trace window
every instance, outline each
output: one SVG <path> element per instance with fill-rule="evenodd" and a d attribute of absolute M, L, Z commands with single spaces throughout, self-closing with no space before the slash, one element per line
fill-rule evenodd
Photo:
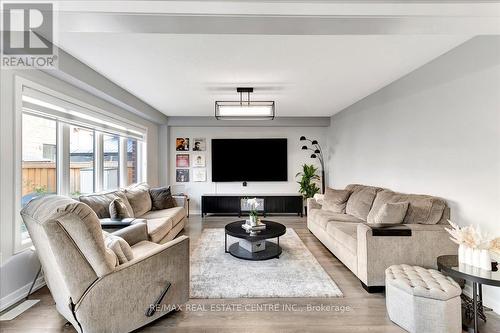
<path fill-rule="evenodd" d="M 57 121 L 44 118 L 25 113 L 22 117 L 22 159 L 21 163 L 22 169 L 22 183 L 21 206 L 23 208 L 32 198 L 42 195 L 57 193 L 57 157 L 56 153 L 57 131 Z M 21 223 L 21 240 L 23 241 L 29 238 L 25 225 Z M 46 147 L 51 147 L 51 149 L 46 149 Z"/>
<path fill-rule="evenodd" d="M 128 138 L 127 141 L 127 159 L 126 157 L 127 165 L 127 184 L 132 184 L 138 182 L 138 140 Z"/>
<path fill-rule="evenodd" d="M 120 159 L 119 152 L 120 151 L 119 146 L 120 140 L 119 136 L 103 135 L 103 150 L 104 154 L 103 159 L 104 164 L 103 175 L 103 189 L 108 190 L 115 189 L 119 187 L 119 163 Z"/>
<path fill-rule="evenodd" d="M 94 179 L 95 178 L 94 165 L 95 154 L 94 153 L 95 146 L 94 141 L 94 131 L 80 127 L 69 125 L 70 145 L 69 163 L 70 171 L 70 184 L 69 191 L 71 196 L 76 197 L 82 194 L 94 193 Z"/>
<path fill-rule="evenodd" d="M 57 194 L 75 197 L 104 190 L 113 190 L 131 183 L 142 181 L 146 174 L 144 141 L 146 137 L 146 128 L 119 118 L 114 114 L 97 108 L 56 92 L 46 93 L 46 89 L 32 82 L 36 89 L 28 86 L 27 80 L 19 79 L 21 84 L 16 86 L 16 97 L 20 106 L 16 115 L 16 126 L 20 126 L 21 130 L 16 136 L 16 147 L 22 148 L 17 151 L 17 170 L 15 182 L 21 184 L 16 191 L 17 209 L 23 208 L 33 197 L 48 194 Z M 29 236 L 19 214 L 16 220 L 15 234 L 16 248 L 23 249 L 29 245 Z"/>

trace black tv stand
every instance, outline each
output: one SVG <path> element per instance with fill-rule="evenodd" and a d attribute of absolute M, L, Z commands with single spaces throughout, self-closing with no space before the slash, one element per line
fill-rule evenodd
<path fill-rule="evenodd" d="M 229 215 L 236 215 L 240 216 L 249 213 L 241 210 L 241 200 L 248 198 L 256 198 L 264 200 L 264 208 L 262 212 L 264 216 L 271 214 L 296 214 L 302 217 L 303 215 L 303 197 L 299 194 L 217 194 L 204 194 L 201 203 L 202 216 L 206 216 L 208 214 L 213 214 L 220 215 L 224 214 Z"/>

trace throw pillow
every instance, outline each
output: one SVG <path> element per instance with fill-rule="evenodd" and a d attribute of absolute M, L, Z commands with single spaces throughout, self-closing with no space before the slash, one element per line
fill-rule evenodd
<path fill-rule="evenodd" d="M 127 262 L 133 259 L 133 253 L 131 248 L 129 244 L 122 238 L 104 231 L 103 230 L 103 235 L 104 241 L 106 248 L 112 251 L 116 256 L 118 260 L 118 264 L 122 264 Z"/>
<path fill-rule="evenodd" d="M 133 211 L 130 210 L 121 198 L 115 198 L 109 205 L 109 210 L 110 218 L 112 219 L 116 219 L 133 218 L 134 216 Z"/>
<path fill-rule="evenodd" d="M 171 194 L 171 190 L 170 187 L 162 187 L 158 188 L 150 188 L 150 194 L 152 202 L 152 210 L 159 210 L 171 208 L 176 207 L 175 201 Z"/>
<path fill-rule="evenodd" d="M 349 198 L 351 192 L 347 190 L 339 190 L 327 188 L 325 192 L 323 200 L 322 209 L 325 210 L 337 213 L 345 213 L 346 205 Z"/>
<path fill-rule="evenodd" d="M 132 208 L 135 217 L 139 217 L 150 211 L 152 207 L 152 203 L 151 198 L 149 192 L 149 185 L 146 183 L 135 184 L 130 186 L 125 189 L 125 194 Z"/>
<path fill-rule="evenodd" d="M 395 203 L 385 203 L 380 209 L 373 217 L 370 215 L 367 222 L 371 224 L 402 224 L 408 209 L 409 202 L 397 202 Z"/>

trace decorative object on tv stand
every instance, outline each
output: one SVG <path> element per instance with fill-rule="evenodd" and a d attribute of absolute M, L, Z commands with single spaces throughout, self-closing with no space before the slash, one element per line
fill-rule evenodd
<path fill-rule="evenodd" d="M 483 270 L 492 271 L 492 262 L 490 254 L 490 251 L 500 253 L 500 238 L 493 240 L 482 234 L 478 227 L 470 226 L 461 227 L 448 220 L 452 228 L 444 228 L 451 235 L 450 239 L 454 242 L 459 245 L 458 254 L 458 258 L 459 264 L 465 264 L 483 269 Z"/>
<path fill-rule="evenodd" d="M 317 140 L 312 140 L 308 139 L 304 136 L 300 136 L 300 141 L 309 141 L 312 148 L 311 148 L 306 145 L 302 146 L 301 150 L 309 150 L 313 151 L 313 152 L 310 157 L 312 158 L 316 158 L 320 161 L 321 169 L 321 185 L 322 183 L 321 193 L 325 193 L 325 173 L 324 162 L 324 158 L 321 146 Z"/>
<path fill-rule="evenodd" d="M 215 101 L 215 118 L 218 120 L 273 120 L 275 116 L 275 101 L 250 101 L 250 95 L 255 89 L 251 87 L 237 87 L 237 93 L 239 93 L 239 101 Z M 247 99 L 243 101 L 243 94 L 247 94 Z"/>

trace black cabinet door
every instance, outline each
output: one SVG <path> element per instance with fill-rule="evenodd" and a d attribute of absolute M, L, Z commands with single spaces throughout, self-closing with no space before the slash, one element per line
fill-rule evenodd
<path fill-rule="evenodd" d="M 266 202 L 265 207 L 266 213 L 302 213 L 302 197 L 298 196 L 272 196 L 270 197 L 266 197 Z"/>
<path fill-rule="evenodd" d="M 202 214 L 211 213 L 240 213 L 240 201 L 239 197 L 229 196 L 202 196 Z"/>

